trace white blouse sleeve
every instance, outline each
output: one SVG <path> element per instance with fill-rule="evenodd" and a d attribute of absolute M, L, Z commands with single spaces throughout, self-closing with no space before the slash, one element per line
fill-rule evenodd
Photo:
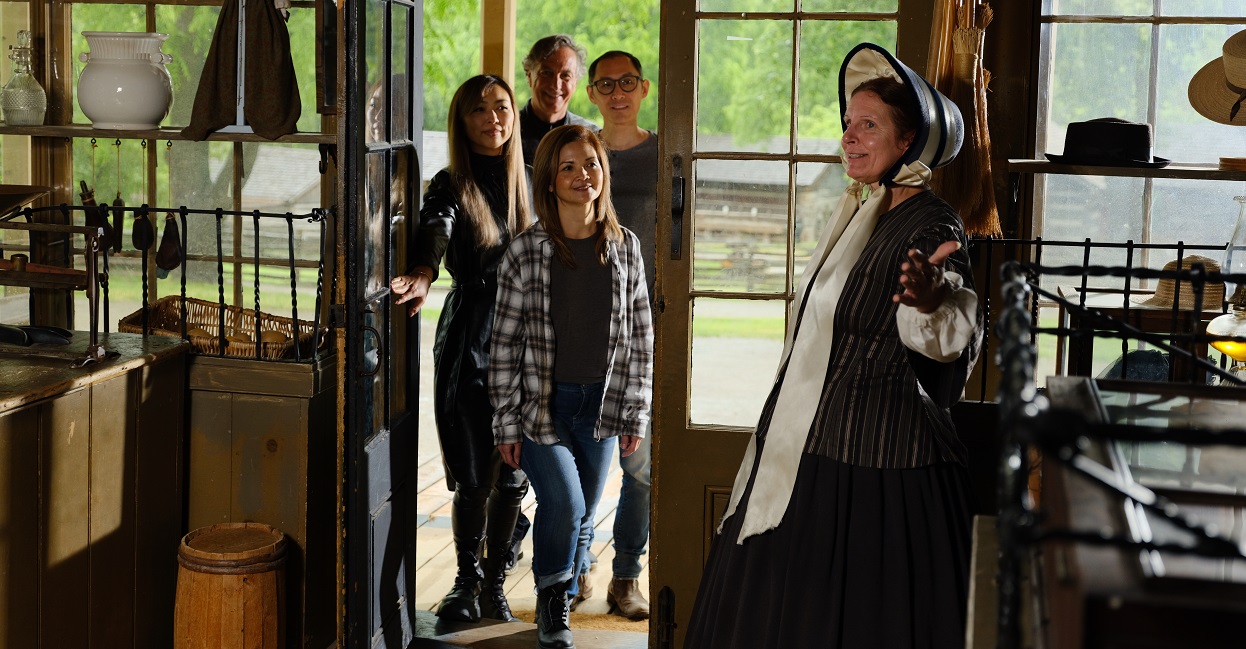
<path fill-rule="evenodd" d="M 912 306 L 900 305 L 896 317 L 900 340 L 909 349 L 940 362 L 950 362 L 958 358 L 976 334 L 978 300 L 975 292 L 971 289 L 964 287 L 962 277 L 956 272 L 948 271 L 943 275 L 949 287 L 944 302 L 932 313 L 922 313 Z"/>

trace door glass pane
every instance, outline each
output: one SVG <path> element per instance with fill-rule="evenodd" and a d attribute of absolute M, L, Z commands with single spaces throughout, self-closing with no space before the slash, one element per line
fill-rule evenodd
<path fill-rule="evenodd" d="M 855 13 L 876 12 L 884 12 L 893 13 L 898 10 L 898 0 L 803 0 L 801 9 L 807 12 L 851 12 Z M 870 41 L 882 45 L 882 41 Z M 870 39 L 860 39 L 866 42 Z"/>
<path fill-rule="evenodd" d="M 370 143 L 387 140 L 388 136 L 385 127 L 385 120 L 387 108 L 387 98 L 386 60 L 388 51 L 385 45 L 385 31 L 386 3 L 382 0 L 368 0 L 366 6 L 366 28 L 363 30 L 367 96 L 367 118 L 366 141 Z"/>
<path fill-rule="evenodd" d="M 697 150 L 702 151 L 743 151 L 776 153 L 790 151 L 792 49 L 792 23 L 788 21 L 766 20 L 745 21 L 729 20 L 708 20 L 700 22 L 698 87 L 697 92 Z"/>
<path fill-rule="evenodd" d="M 794 10 L 795 4 L 793 0 L 701 0 L 699 4 L 700 11 L 710 12 L 731 11 L 780 12 Z"/>
<path fill-rule="evenodd" d="M 796 192 L 794 258 L 794 276 L 799 278 L 820 238 L 834 209 L 850 180 L 844 173 L 842 165 L 826 163 L 797 163 L 796 168 Z"/>
<path fill-rule="evenodd" d="M 391 77 L 390 90 L 392 99 L 390 116 L 391 140 L 398 141 L 411 139 L 411 128 L 409 123 L 411 118 L 410 95 L 411 78 L 408 67 L 408 37 L 412 8 L 402 4 L 396 3 L 391 6 L 391 26 L 392 32 L 391 55 Z"/>
<path fill-rule="evenodd" d="M 839 104 L 838 89 L 838 72 L 846 55 L 853 47 L 862 42 L 872 42 L 895 52 L 896 26 L 895 21 L 802 21 L 800 60 L 801 58 L 798 110 L 798 148 L 801 153 L 838 153 L 842 129 L 841 120 L 843 109 Z"/>
<path fill-rule="evenodd" d="M 415 180 L 412 162 L 415 157 L 413 148 L 403 148 L 391 152 L 391 174 L 389 184 L 389 212 L 392 217 L 390 224 L 390 254 L 394 257 L 389 266 L 390 276 L 405 272 L 407 263 L 406 256 L 410 234 L 415 222 L 414 217 L 408 225 L 408 217 L 413 217 L 415 208 L 414 198 Z M 407 313 L 405 308 L 391 306 L 392 346 L 389 356 L 393 360 L 391 370 L 395 386 L 408 386 L 410 364 L 406 361 L 409 357 L 409 347 L 417 342 L 414 336 L 401 335 L 407 327 Z M 391 410 L 396 415 L 407 411 L 407 390 L 395 390 L 390 397 Z M 413 327 L 409 330 L 414 333 Z"/>
<path fill-rule="evenodd" d="M 166 67 L 170 73 L 174 99 L 169 115 L 162 124 L 168 126 L 188 125 L 200 79 L 220 10 L 218 6 L 158 5 L 156 10 L 156 31 L 169 34 L 161 49 L 174 58 Z M 76 5 L 74 9 L 75 18 L 81 9 L 87 7 L 107 10 L 109 5 Z M 76 121 L 86 121 L 75 104 Z M 79 33 L 75 38 L 81 38 Z"/>
<path fill-rule="evenodd" d="M 699 290 L 766 292 L 780 292 L 784 290 L 788 212 L 788 163 L 783 161 L 698 160 L 696 164 L 695 211 L 693 216 L 694 238 L 694 289 Z"/>
<path fill-rule="evenodd" d="M 693 301 L 692 360 L 690 415 L 693 423 L 754 427 L 772 385 L 782 350 L 786 309 L 784 300 L 726 300 L 698 298 Z M 731 377 L 731 381 L 724 381 L 722 377 Z"/>
<path fill-rule="evenodd" d="M 1045 15 L 1055 14 L 1064 15 L 1138 16 L 1148 16 L 1153 14 L 1154 6 L 1154 0 L 1044 0 L 1043 11 Z M 1181 4 L 1188 0 L 1179 0 Z"/>
<path fill-rule="evenodd" d="M 384 151 L 367 155 L 367 181 L 365 187 L 364 216 L 360 238 L 363 243 L 363 270 L 366 275 L 364 293 L 365 299 L 369 300 L 388 285 L 385 251 L 388 249 L 389 222 L 387 214 L 389 191 L 388 157 Z"/>

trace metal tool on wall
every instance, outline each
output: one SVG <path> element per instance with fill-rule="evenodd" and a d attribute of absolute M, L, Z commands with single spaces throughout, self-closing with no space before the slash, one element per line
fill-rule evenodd
<path fill-rule="evenodd" d="M 146 252 L 155 240 L 155 227 L 148 218 L 148 213 L 146 200 L 150 195 L 147 185 L 147 176 L 144 172 L 144 197 L 145 201 L 142 208 L 135 211 L 134 222 L 132 229 L 132 243 L 137 250 Z M 146 141 L 142 141 L 142 147 L 146 149 Z M 120 194 L 117 199 L 120 200 Z"/>
<path fill-rule="evenodd" d="M 116 235 L 113 241 L 113 252 L 121 252 L 123 245 L 124 217 L 124 211 L 125 203 L 121 195 L 120 185 L 121 167 L 121 141 L 118 137 L 114 144 L 116 151 L 116 166 L 117 188 L 116 198 L 112 201 L 113 211 L 113 224 Z"/>
<path fill-rule="evenodd" d="M 170 272 L 178 267 L 182 262 L 184 254 L 181 242 L 181 237 L 176 215 L 172 211 L 166 212 L 164 229 L 159 247 L 156 252 L 157 278 L 162 279 L 166 278 Z M 169 204 L 174 204 L 174 198 L 172 174 L 172 140 L 166 143 L 168 175 L 168 192 Z"/>

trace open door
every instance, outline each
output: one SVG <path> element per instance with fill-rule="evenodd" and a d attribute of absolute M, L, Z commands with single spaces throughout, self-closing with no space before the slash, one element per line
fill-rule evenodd
<path fill-rule="evenodd" d="M 344 270 L 338 280 L 344 284 L 345 410 L 345 647 L 403 649 L 412 642 L 414 621 L 414 461 L 417 413 L 416 320 L 406 318 L 403 309 L 393 309 L 387 284 L 395 268 L 405 268 L 407 244 L 418 209 L 420 151 L 422 1 L 367 0 L 345 5 L 345 78 L 344 146 L 338 157 L 343 171 L 343 198 L 339 206 L 344 247 L 340 252 Z"/>
<path fill-rule="evenodd" d="M 839 163 L 838 70 L 851 47 L 866 40 L 886 47 L 915 69 L 924 69 L 933 0 L 674 0 L 662 3 L 661 165 L 658 260 L 653 523 L 651 591 L 657 598 L 651 647 L 680 647 L 705 561 L 750 435 L 775 376 L 794 287 L 830 213 L 848 182 Z"/>

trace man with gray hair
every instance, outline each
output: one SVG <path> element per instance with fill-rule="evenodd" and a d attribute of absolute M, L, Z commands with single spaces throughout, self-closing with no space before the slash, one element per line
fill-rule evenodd
<path fill-rule="evenodd" d="M 570 124 L 581 125 L 596 131 L 598 127 L 592 122 L 568 111 L 568 104 L 575 93 L 578 81 L 586 73 L 586 51 L 567 34 L 554 34 L 540 39 L 533 45 L 522 63 L 531 93 L 531 99 L 519 112 L 524 162 L 531 165 L 538 145 L 545 134 L 557 127 Z"/>

